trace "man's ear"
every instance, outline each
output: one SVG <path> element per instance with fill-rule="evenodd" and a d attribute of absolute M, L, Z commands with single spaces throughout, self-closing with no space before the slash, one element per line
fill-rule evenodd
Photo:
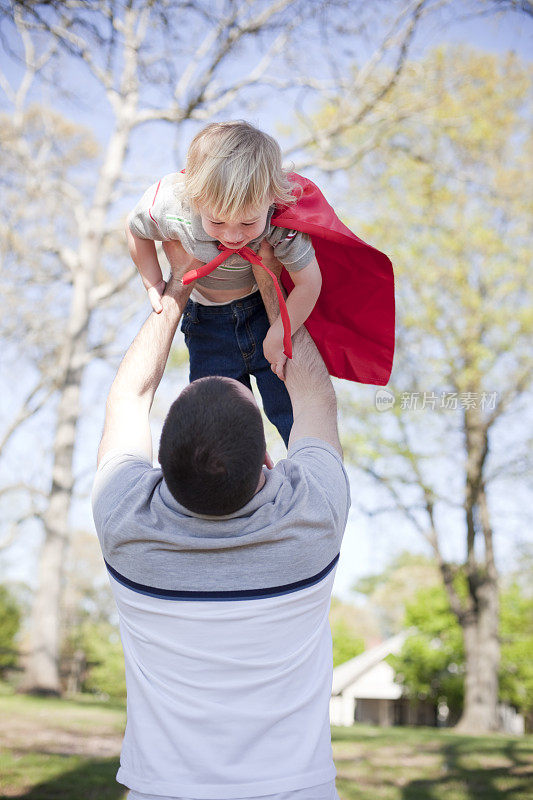
<path fill-rule="evenodd" d="M 269 451 L 265 451 L 265 455 L 263 464 L 269 469 L 271 469 L 274 467 L 274 463 L 271 458 L 268 452 Z"/>

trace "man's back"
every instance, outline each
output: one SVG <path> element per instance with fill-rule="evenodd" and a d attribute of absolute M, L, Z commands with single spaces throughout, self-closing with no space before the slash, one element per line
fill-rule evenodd
<path fill-rule="evenodd" d="M 128 721 L 118 779 L 137 790 L 174 796 L 232 798 L 302 789 L 332 780 L 335 773 L 331 755 L 328 710 L 331 681 L 331 641 L 328 620 L 331 587 L 349 506 L 348 481 L 336 449 L 316 439 L 301 439 L 289 450 L 289 458 L 266 473 L 266 484 L 243 509 L 227 517 L 214 519 L 188 512 L 173 499 L 158 471 L 141 458 L 110 455 L 100 467 L 94 494 L 95 519 L 120 616 L 128 686 Z"/>
<path fill-rule="evenodd" d="M 174 270 L 162 298 L 163 312 L 148 317 L 123 359 L 108 396 L 93 499 L 95 522 L 120 613 L 128 694 L 128 722 L 118 779 L 132 789 L 131 800 L 218 800 L 254 798 L 261 800 L 333 800 L 336 796 L 328 717 L 331 682 L 331 639 L 327 620 L 331 587 L 349 507 L 349 491 L 338 434 L 335 392 L 321 356 L 303 326 L 293 336 L 293 359 L 287 363 L 284 378 L 294 411 L 288 458 L 273 468 L 266 446 L 260 411 L 250 390 L 231 377 L 208 378 L 191 383 L 173 403 L 163 427 L 159 453 L 163 472 L 153 469 L 149 414 L 190 289 L 178 280 L 192 265 L 179 242 L 170 242 L 165 250 Z M 279 313 L 276 293 L 261 268 L 254 272 L 271 325 Z M 264 242 L 260 254 L 273 271 L 282 269 Z"/>

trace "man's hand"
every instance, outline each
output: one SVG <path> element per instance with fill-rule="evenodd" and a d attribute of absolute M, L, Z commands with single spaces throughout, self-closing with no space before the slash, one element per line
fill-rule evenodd
<path fill-rule="evenodd" d="M 287 360 L 284 369 L 284 381 L 293 406 L 294 422 L 289 441 L 289 446 L 299 439 L 309 437 L 318 438 L 330 444 L 342 455 L 342 450 L 338 436 L 336 399 L 331 380 L 321 356 L 303 324 L 296 332 L 293 339 L 293 360 Z M 279 318 L 279 304 L 272 280 L 260 266 L 254 268 L 254 273 L 272 326 L 265 340 L 276 325 L 281 325 Z M 259 254 L 266 266 L 279 276 L 282 264 L 274 257 L 272 247 L 263 241 Z"/>
<path fill-rule="evenodd" d="M 269 268 L 279 280 L 283 266 L 283 264 L 275 257 L 273 247 L 264 239 L 259 248 L 258 254 L 265 266 Z M 254 264 L 252 267 L 255 280 L 260 290 L 266 286 L 272 286 L 272 279 L 262 267 Z"/>
<path fill-rule="evenodd" d="M 272 324 L 264 340 L 263 349 L 265 357 L 271 364 L 271 368 L 281 380 L 284 380 L 284 374 L 287 357 L 284 352 L 284 344 L 283 340 L 284 332 L 278 308 L 278 314 L 272 314 L 271 309 L 275 303 L 277 307 L 277 298 L 272 278 L 260 265 L 252 265 L 255 280 L 262 295 L 269 320 Z M 268 242 L 262 241 L 258 254 L 263 262 L 274 274 L 279 279 L 284 265 L 275 257 L 273 248 Z M 265 302 L 265 296 L 272 296 L 273 300 L 271 304 Z"/>
<path fill-rule="evenodd" d="M 163 243 L 163 249 L 171 268 L 172 275 L 179 283 L 187 271 L 200 267 L 205 263 L 200 261 L 189 254 L 184 248 L 179 240 L 171 240 Z"/>

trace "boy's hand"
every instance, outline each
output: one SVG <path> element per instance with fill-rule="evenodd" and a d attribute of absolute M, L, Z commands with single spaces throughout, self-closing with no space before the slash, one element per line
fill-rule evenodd
<path fill-rule="evenodd" d="M 284 369 L 287 358 L 284 352 L 284 344 L 283 340 L 284 336 L 283 326 L 276 323 L 270 327 L 270 328 L 264 340 L 263 349 L 265 357 L 271 365 L 271 368 L 276 374 L 280 380 L 284 380 Z"/>
<path fill-rule="evenodd" d="M 164 292 L 166 285 L 166 283 L 163 279 L 153 286 L 149 287 L 147 291 L 149 299 L 151 303 L 153 309 L 157 314 L 161 313 L 163 309 L 161 301 L 161 298 Z"/>

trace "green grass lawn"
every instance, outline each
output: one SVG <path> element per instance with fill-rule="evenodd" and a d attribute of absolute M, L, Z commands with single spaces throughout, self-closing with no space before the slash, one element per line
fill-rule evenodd
<path fill-rule="evenodd" d="M 341 800 L 468 800 L 533 799 L 533 736 L 517 737 L 498 735 L 474 737 L 455 734 L 452 729 L 448 731 L 429 728 L 392 728 L 386 729 L 359 725 L 352 728 L 332 728 L 332 736 L 334 757 L 337 768 L 337 787 Z"/>
<path fill-rule="evenodd" d="M 0 696 L 0 798 L 25 798 L 29 800 L 124 800 L 127 791 L 115 781 L 121 740 L 125 722 L 125 710 L 119 707 L 110 708 L 100 703 L 10 695 Z"/>
<path fill-rule="evenodd" d="M 337 785 L 341 800 L 480 800 L 507 798 L 511 800 L 533 800 L 533 736 L 519 738 L 504 736 L 468 737 L 429 728 L 401 728 L 383 729 L 367 726 L 357 726 L 353 728 L 334 728 L 332 732 L 334 755 L 338 772 Z M 125 711 L 120 707 L 111 707 L 84 699 L 74 701 L 3 695 L 0 700 L 0 800 L 17 797 L 27 800 L 126 800 L 126 790 L 115 782 Z"/>

